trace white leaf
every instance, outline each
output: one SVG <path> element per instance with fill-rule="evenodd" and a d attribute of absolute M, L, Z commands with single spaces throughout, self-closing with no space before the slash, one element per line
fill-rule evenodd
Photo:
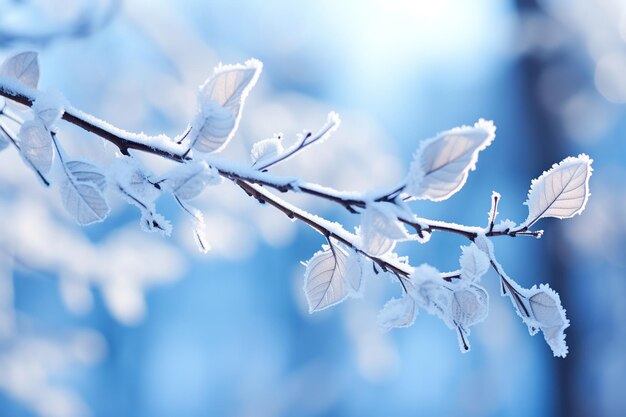
<path fill-rule="evenodd" d="M 450 314 L 453 321 L 457 325 L 466 328 L 476 324 L 484 320 L 488 314 L 488 304 L 489 298 L 487 292 L 481 287 L 474 284 L 469 287 L 454 291 L 451 298 L 450 307 Z"/>
<path fill-rule="evenodd" d="M 138 205 L 141 209 L 141 204 L 146 206 L 152 204 L 160 194 L 160 190 L 149 180 L 150 175 L 149 171 L 141 165 L 137 159 L 125 156 L 117 158 L 111 166 L 109 172 L 111 176 L 111 183 L 117 184 L 122 194 L 126 194 L 127 199 L 132 203 Z M 135 199 L 138 201 L 131 201 Z"/>
<path fill-rule="evenodd" d="M 437 316 L 445 320 L 449 315 L 450 299 L 451 293 L 449 289 L 445 287 L 439 271 L 430 265 L 422 264 L 414 270 L 411 276 L 411 280 L 415 288 L 415 296 L 418 303 L 423 308 L 429 313 Z"/>
<path fill-rule="evenodd" d="M 36 119 L 25 121 L 22 125 L 18 134 L 21 155 L 29 164 L 42 174 L 48 173 L 51 169 L 53 158 L 53 146 L 51 134 L 45 127 L 41 121 Z"/>
<path fill-rule="evenodd" d="M 96 186 L 96 187 L 100 192 L 104 192 L 107 182 L 106 177 L 98 167 L 91 163 L 78 160 L 67 161 L 65 165 L 68 170 L 78 182 L 86 183 L 90 183 Z"/>
<path fill-rule="evenodd" d="M 368 203 L 366 208 L 361 215 L 361 220 L 360 233 L 362 238 L 364 251 L 373 256 L 381 256 L 393 249 L 397 240 L 403 240 L 408 238 L 409 234 L 403 225 L 397 220 L 397 208 L 393 203 L 381 202 L 375 203 Z"/>
<path fill-rule="evenodd" d="M 284 150 L 280 136 L 262 140 L 254 144 L 251 151 L 251 161 L 254 165 L 261 164 L 282 154 Z"/>
<path fill-rule="evenodd" d="M 415 299 L 406 293 L 399 299 L 394 298 L 388 301 L 378 315 L 378 323 L 386 331 L 393 328 L 408 327 L 413 324 L 417 314 L 418 308 Z"/>
<path fill-rule="evenodd" d="M 362 256 L 349 248 L 348 253 L 347 263 L 346 268 L 345 279 L 349 284 L 352 290 L 354 295 L 360 294 L 363 287 L 363 283 L 364 277 L 362 263 Z"/>
<path fill-rule="evenodd" d="M 490 264 L 488 256 L 472 242 L 469 246 L 461 246 L 462 254 L 460 258 L 461 274 L 461 278 L 470 281 L 478 281 L 482 275 L 484 275 L 489 268 Z"/>
<path fill-rule="evenodd" d="M 39 71 L 38 56 L 36 52 L 23 52 L 7 59 L 0 67 L 0 77 L 5 77 L 17 79 L 18 81 L 27 86 L 32 88 L 36 88 L 39 80 Z"/>
<path fill-rule="evenodd" d="M 545 172 L 538 178 L 532 181 L 527 201 L 524 203 L 528 206 L 529 214 L 523 226 L 530 227 L 541 218 L 552 217 L 561 219 L 568 218 L 581 213 L 584 209 L 589 196 L 589 179 L 592 173 L 591 160 L 587 155 L 582 154 L 577 157 L 568 157 Z"/>
<path fill-rule="evenodd" d="M 213 152 L 222 150 L 234 135 L 238 126 L 243 105 L 248 94 L 257 81 L 263 66 L 260 61 L 252 59 L 242 65 L 222 66 L 216 69 L 213 76 L 208 79 L 200 89 L 199 97 L 200 111 L 192 124 L 191 139 L 191 146 L 200 152 Z"/>
<path fill-rule="evenodd" d="M 53 126 L 62 116 L 64 112 L 65 100 L 59 93 L 53 92 L 47 92 L 43 93 L 40 93 L 37 97 L 31 108 L 36 117 L 40 119 L 49 130 L 53 127 Z"/>
<path fill-rule="evenodd" d="M 537 289 L 530 289 L 528 299 L 532 316 L 538 327 L 542 330 L 545 339 L 553 352 L 554 356 L 566 357 L 568 350 L 566 343 L 564 331 L 569 325 L 569 320 L 566 318 L 565 311 L 562 306 L 558 294 L 552 290 L 549 286 L 543 284 Z"/>
<path fill-rule="evenodd" d="M 179 198 L 183 200 L 189 200 L 194 198 L 200 194 L 207 185 L 220 183 L 220 175 L 204 161 L 182 164 L 174 170 L 168 174 L 168 178 L 163 182 L 166 189 Z"/>
<path fill-rule="evenodd" d="M 406 192 L 416 199 L 426 199 L 434 201 L 440 201 L 445 200 L 462 188 L 466 181 L 470 170 L 474 170 L 479 152 L 489 146 L 495 137 L 495 127 L 491 121 L 486 121 L 481 119 L 473 127 L 465 126 L 452 129 L 439 134 L 433 138 L 423 141 L 413 159 L 407 180 Z"/>
<path fill-rule="evenodd" d="M 107 216 L 110 210 L 105 198 L 96 185 L 90 182 L 82 182 L 75 179 L 69 174 L 61 186 L 61 195 L 63 203 L 68 212 L 73 216 L 79 225 L 88 225 L 97 222 L 103 221 Z"/>
<path fill-rule="evenodd" d="M 305 273 L 304 291 L 308 302 L 310 313 L 322 310 L 339 303 L 345 299 L 350 293 L 351 289 L 349 283 L 345 280 L 346 271 L 347 255 L 345 251 L 337 246 L 331 246 L 330 248 L 317 252 L 308 263 Z"/>

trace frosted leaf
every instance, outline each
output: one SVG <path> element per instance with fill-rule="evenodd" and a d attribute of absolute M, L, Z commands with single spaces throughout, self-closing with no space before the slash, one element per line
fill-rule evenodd
<path fill-rule="evenodd" d="M 206 238 L 205 233 L 205 227 L 206 227 L 203 214 L 197 209 L 186 202 L 176 197 L 176 200 L 185 213 L 189 215 L 193 222 L 194 227 L 193 232 L 195 241 L 201 253 L 206 253 L 210 250 L 210 246 Z"/>
<path fill-rule="evenodd" d="M 569 325 L 569 320 L 566 318 L 565 311 L 562 306 L 558 294 L 546 285 L 542 285 L 537 289 L 531 289 L 528 299 L 533 318 L 537 325 L 542 330 L 545 339 L 553 352 L 554 356 L 566 357 L 568 350 L 566 343 L 564 331 Z"/>
<path fill-rule="evenodd" d="M 219 174 L 204 161 L 182 164 L 174 170 L 168 174 L 168 177 L 163 184 L 166 189 L 181 199 L 186 200 L 192 199 L 199 195 L 204 189 L 208 185 L 218 184 L 221 180 Z"/>
<path fill-rule="evenodd" d="M 488 306 L 489 298 L 487 292 L 481 287 L 476 285 L 472 285 L 464 289 L 455 290 L 452 294 L 450 305 L 450 315 L 454 323 L 465 328 L 472 326 L 484 320 L 488 314 Z"/>
<path fill-rule="evenodd" d="M 257 81 L 263 66 L 260 61 L 252 59 L 241 65 L 222 66 L 215 69 L 214 74 L 201 86 L 199 94 L 200 111 L 192 124 L 191 136 L 191 147 L 201 152 L 213 152 L 222 150 L 234 135 L 238 126 L 243 105 L 248 94 Z"/>
<path fill-rule="evenodd" d="M 378 324 L 386 331 L 387 331 L 393 328 L 408 327 L 414 323 L 416 316 L 418 312 L 418 308 L 415 299 L 406 292 L 400 299 L 394 298 L 386 303 L 378 315 Z"/>
<path fill-rule="evenodd" d="M 79 181 L 70 174 L 63 182 L 61 186 L 61 195 L 63 203 L 66 209 L 75 219 L 79 225 L 87 225 L 102 221 L 106 218 L 110 210 L 108 205 L 102 193 L 94 183 Z"/>
<path fill-rule="evenodd" d="M 346 270 L 348 255 L 344 250 L 337 246 L 333 245 L 326 249 L 315 254 L 308 263 L 306 268 L 305 275 L 304 289 L 308 304 L 310 313 L 319 311 L 339 303 L 345 299 L 351 292 L 350 284 L 346 279 Z"/>
<path fill-rule="evenodd" d="M 65 99 L 60 94 L 47 92 L 48 93 L 40 93 L 33 104 L 32 110 L 36 117 L 42 121 L 46 127 L 49 131 L 53 126 L 62 116 L 64 112 L 64 106 Z"/>
<path fill-rule="evenodd" d="M 112 177 L 112 182 L 117 183 L 124 192 L 144 205 L 147 205 L 155 201 L 160 194 L 160 190 L 149 180 L 150 174 L 135 158 L 129 157 L 120 157 L 115 160 L 109 171 Z M 138 204 L 134 200 L 133 204 Z"/>
<path fill-rule="evenodd" d="M 9 58 L 0 66 L 0 77 L 4 77 L 17 79 L 21 83 L 31 88 L 36 88 L 39 80 L 39 71 L 38 56 L 36 52 L 23 52 Z"/>
<path fill-rule="evenodd" d="M 166 220 L 163 216 L 155 211 L 154 207 L 148 207 L 150 208 L 140 210 L 142 214 L 140 224 L 143 230 L 147 232 L 158 232 L 165 236 L 170 236 L 172 231 L 172 226 L 170 221 Z"/>
<path fill-rule="evenodd" d="M 148 171 L 140 165 L 138 161 L 131 157 L 122 157 L 117 159 L 110 170 L 112 181 L 116 186 L 116 190 L 130 203 L 138 207 L 142 214 L 140 224 L 144 231 L 153 232 L 157 231 L 166 236 L 170 236 L 172 229 L 171 223 L 156 211 L 155 204 L 155 200 L 159 197 L 161 190 L 150 180 Z"/>
<path fill-rule="evenodd" d="M 460 258 L 461 274 L 461 278 L 470 281 L 476 281 L 480 280 L 480 277 L 486 273 L 489 268 L 490 264 L 489 258 L 482 250 L 477 247 L 475 243 L 472 243 L 468 246 L 461 246 L 462 254 Z"/>
<path fill-rule="evenodd" d="M 411 279 L 415 288 L 416 298 L 419 304 L 429 313 L 437 316 L 445 320 L 449 313 L 451 291 L 443 285 L 444 281 L 441 278 L 438 270 L 427 264 L 422 264 L 414 270 L 411 275 Z"/>
<path fill-rule="evenodd" d="M 474 170 L 479 152 L 489 146 L 495 137 L 495 127 L 492 122 L 481 119 L 472 127 L 464 126 L 445 131 L 433 138 L 423 141 L 413 159 L 407 180 L 405 191 L 416 199 L 426 199 L 434 201 L 441 201 L 448 198 L 462 188 L 466 181 L 470 170 Z"/>
<path fill-rule="evenodd" d="M 561 219 L 568 218 L 581 213 L 584 209 L 589 196 L 589 179 L 592 173 L 591 160 L 587 155 L 582 154 L 577 157 L 569 157 L 557 164 L 553 165 L 551 169 L 545 172 L 538 178 L 532 181 L 527 201 L 524 203 L 528 206 L 529 214 L 523 226 L 530 227 L 541 218 L 552 217 Z"/>
<path fill-rule="evenodd" d="M 381 202 L 375 203 L 368 203 L 366 208 L 361 215 L 361 221 L 360 232 L 363 243 L 363 249 L 369 254 L 375 256 L 381 256 L 392 250 L 397 240 L 403 240 L 408 238 L 409 234 L 405 228 L 397 219 L 397 208 L 393 203 Z"/>
<path fill-rule="evenodd" d="M 349 284 L 351 289 L 354 294 L 360 294 L 363 287 L 363 282 L 364 278 L 362 262 L 364 258 L 353 250 L 348 250 L 348 255 L 346 269 L 346 280 Z"/>
<path fill-rule="evenodd" d="M 262 140 L 254 144 L 251 151 L 251 161 L 254 165 L 261 164 L 266 161 L 270 160 L 278 156 L 284 152 L 282 141 L 280 136 Z"/>
<path fill-rule="evenodd" d="M 25 121 L 22 125 L 18 134 L 20 146 L 20 152 L 23 158 L 33 167 L 42 174 L 48 173 L 51 169 L 53 158 L 53 147 L 52 138 L 50 133 L 41 121 L 36 119 Z"/>
<path fill-rule="evenodd" d="M 104 174 L 98 167 L 91 163 L 84 161 L 77 160 L 67 161 L 65 165 L 68 170 L 78 182 L 86 183 L 90 183 L 96 186 L 96 187 L 100 192 L 104 192 L 107 184 L 106 176 Z"/>

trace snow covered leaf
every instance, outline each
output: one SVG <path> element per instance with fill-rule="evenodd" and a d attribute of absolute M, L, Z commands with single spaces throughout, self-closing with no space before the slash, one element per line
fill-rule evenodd
<path fill-rule="evenodd" d="M 166 219 L 160 214 L 156 212 L 154 206 L 149 206 L 145 208 L 141 208 L 142 215 L 140 220 L 140 224 L 143 230 L 147 232 L 158 232 L 165 236 L 170 236 L 172 231 L 172 226 L 170 221 Z"/>
<path fill-rule="evenodd" d="M 570 218 L 584 210 L 589 196 L 589 179 L 592 173 L 591 160 L 587 155 L 582 154 L 577 157 L 568 157 L 545 172 L 538 178 L 532 181 L 527 201 L 524 203 L 528 206 L 529 214 L 523 226 L 530 227 L 541 218 L 552 217 L 561 219 Z"/>
<path fill-rule="evenodd" d="M 393 249 L 397 240 L 403 240 L 409 238 L 409 234 L 405 228 L 397 219 L 398 214 L 397 208 L 393 203 L 381 202 L 369 203 L 364 211 L 361 215 L 361 220 L 360 233 L 362 238 L 364 251 L 373 256 L 381 256 Z"/>
<path fill-rule="evenodd" d="M 209 167 L 205 161 L 182 164 L 174 170 L 168 174 L 168 178 L 164 182 L 164 187 L 174 195 L 183 200 L 189 200 L 194 198 L 202 192 L 207 185 L 218 184 L 221 180 L 219 175 L 214 168 Z"/>
<path fill-rule="evenodd" d="M 449 311 L 451 291 L 445 287 L 439 271 L 430 265 L 422 264 L 414 270 L 411 275 L 411 279 L 416 290 L 415 295 L 419 305 L 429 313 L 437 316 L 445 320 L 449 315 Z"/>
<path fill-rule="evenodd" d="M 405 293 L 400 299 L 394 298 L 388 301 L 378 315 L 378 323 L 383 329 L 387 331 L 393 328 L 408 327 L 413 324 L 418 312 L 416 301 L 412 296 L 407 293 Z"/>
<path fill-rule="evenodd" d="M 351 292 L 350 284 L 346 279 L 346 267 L 348 256 L 344 250 L 337 246 L 332 245 L 316 253 L 307 264 L 305 275 L 304 291 L 308 302 L 310 313 L 322 310 L 339 303 L 345 299 Z"/>
<path fill-rule="evenodd" d="M 490 264 L 488 256 L 472 242 L 469 246 L 461 246 L 462 254 L 460 258 L 461 274 L 461 278 L 471 282 L 479 280 L 481 276 L 485 274 L 489 268 Z"/>
<path fill-rule="evenodd" d="M 172 229 L 171 223 L 164 218 L 163 216 L 156 212 L 155 201 L 160 195 L 161 191 L 150 179 L 150 174 L 137 160 L 131 157 L 120 157 L 115 162 L 110 170 L 111 176 L 111 183 L 115 184 L 115 188 L 125 200 L 138 207 L 142 214 L 140 224 L 143 230 L 150 232 L 157 231 L 168 237 L 171 233 Z"/>
<path fill-rule="evenodd" d="M 210 249 L 210 245 L 209 245 L 205 235 L 205 227 L 206 227 L 203 214 L 197 209 L 186 202 L 177 197 L 176 196 L 176 201 L 186 214 L 188 214 L 192 220 L 194 227 L 193 231 L 194 235 L 194 238 L 199 249 L 203 253 L 207 253 Z"/>
<path fill-rule="evenodd" d="M 96 186 L 96 187 L 100 192 L 104 192 L 107 182 L 106 177 L 100 168 L 89 162 L 77 160 L 67 161 L 65 165 L 68 170 L 78 182 L 86 183 L 90 183 Z"/>
<path fill-rule="evenodd" d="M 191 147 L 201 152 L 213 152 L 222 150 L 234 135 L 239 123 L 242 108 L 247 96 L 257 80 L 262 69 L 262 65 L 260 61 L 252 59 L 243 64 L 217 67 L 213 75 L 201 86 L 199 96 L 200 111 L 192 124 L 191 137 Z"/>
<path fill-rule="evenodd" d="M 364 277 L 362 264 L 363 256 L 350 249 L 347 249 L 348 256 L 347 260 L 346 269 L 346 280 L 349 284 L 353 294 L 357 295 L 360 294 L 363 287 L 363 283 Z"/>
<path fill-rule="evenodd" d="M 31 88 L 36 88 L 39 80 L 39 71 L 38 56 L 36 52 L 23 52 L 9 58 L 0 66 L 0 77 L 4 77 L 17 79 L 21 83 Z"/>
<path fill-rule="evenodd" d="M 486 121 L 481 119 L 473 127 L 465 126 L 452 129 L 439 134 L 433 138 L 423 141 L 413 159 L 407 180 L 405 191 L 414 198 L 436 201 L 445 200 L 462 188 L 467 179 L 469 171 L 475 169 L 478 153 L 490 145 L 495 137 L 495 127 L 491 121 Z"/>
<path fill-rule="evenodd" d="M 464 289 L 455 290 L 452 294 L 450 306 L 450 312 L 452 320 L 459 325 L 466 328 L 482 321 L 487 317 L 489 297 L 484 288 L 476 285 L 472 285 Z"/>
<path fill-rule="evenodd" d="M 137 202 L 146 205 L 153 203 L 160 194 L 160 190 L 149 180 L 150 174 L 135 158 L 129 157 L 121 157 L 116 159 L 109 170 L 111 177 L 111 183 L 115 183 L 127 194 L 138 201 L 135 201 L 130 201 L 134 204 L 139 205 Z"/>
<path fill-rule="evenodd" d="M 564 331 L 569 325 L 569 320 L 566 318 L 565 311 L 562 306 L 558 294 L 546 285 L 542 285 L 537 289 L 531 289 L 528 299 L 533 318 L 536 323 L 543 333 L 546 341 L 552 350 L 555 356 L 565 357 L 568 353 L 568 349 L 566 344 Z"/>
<path fill-rule="evenodd" d="M 53 149 L 52 138 L 50 133 L 41 121 L 36 120 L 29 120 L 23 123 L 18 134 L 21 155 L 38 173 L 45 174 L 49 172 L 51 168 L 54 154 Z"/>
<path fill-rule="evenodd" d="M 284 152 L 282 141 L 280 136 L 262 140 L 254 144 L 251 151 L 251 162 L 255 165 L 262 165 L 266 161 L 268 161 L 280 155 Z"/>
<path fill-rule="evenodd" d="M 49 92 L 40 93 L 34 103 L 33 102 L 32 110 L 36 117 L 42 121 L 46 127 L 50 130 L 53 126 L 62 116 L 64 112 L 65 100 L 59 93 Z"/>
<path fill-rule="evenodd" d="M 102 221 L 106 218 L 110 210 L 108 205 L 102 193 L 94 183 L 79 181 L 70 174 L 61 185 L 61 195 L 63 203 L 68 212 L 73 216 L 79 225 L 87 225 Z"/>

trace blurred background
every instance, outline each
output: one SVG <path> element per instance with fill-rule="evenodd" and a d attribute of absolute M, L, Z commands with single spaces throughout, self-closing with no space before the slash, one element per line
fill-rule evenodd
<path fill-rule="evenodd" d="M 101 224 L 79 229 L 64 211 L 56 187 L 43 189 L 12 148 L 0 153 L 0 417 L 151 416 L 620 416 L 626 408 L 626 326 L 626 256 L 626 3 L 621 0 L 482 0 L 290 1 L 0 0 L 0 59 L 30 48 L 40 52 L 41 89 L 61 92 L 73 105 L 127 130 L 177 135 L 195 115 L 197 88 L 219 63 L 238 63 L 255 56 L 266 64 L 244 110 L 241 127 L 224 156 L 246 162 L 252 144 L 281 131 L 288 142 L 304 129 L 316 130 L 334 109 L 344 121 L 331 140 L 300 155 L 275 171 L 341 189 L 363 191 L 395 183 L 404 176 L 418 142 L 446 129 L 485 118 L 497 124 L 497 141 L 482 154 L 464 189 L 444 203 L 416 203 L 413 210 L 421 216 L 479 226 L 486 224 L 492 189 L 501 192 L 500 216 L 519 222 L 525 218 L 524 200 L 531 180 L 566 156 L 586 152 L 595 160 L 590 201 L 584 214 L 568 221 L 545 220 L 539 225 L 547 231 L 542 239 L 500 238 L 494 241 L 498 258 L 510 276 L 526 287 L 545 282 L 559 292 L 572 324 L 566 332 L 570 353 L 566 359 L 555 359 L 540 335 L 531 338 L 507 300 L 498 296 L 497 277 L 491 272 L 483 279 L 491 293 L 491 315 L 472 332 L 472 352 L 460 354 L 454 333 L 436 318 L 421 313 L 412 327 L 382 334 L 376 323 L 376 312 L 401 289 L 386 277 L 369 280 L 363 297 L 310 316 L 302 293 L 304 261 L 324 243 L 320 235 L 255 202 L 229 183 L 208 189 L 195 203 L 205 213 L 212 250 L 205 256 L 196 251 L 189 224 L 172 202 L 163 198 L 158 207 L 175 224 L 172 238 L 142 233 L 137 210 L 113 198 L 112 216 Z M 426 262 L 442 270 L 455 270 L 463 239 L 436 234 L 428 244 L 406 243 L 398 249 L 416 265 Z M 116 149 L 65 123 L 59 136 L 72 155 L 111 160 Z M 352 228 L 356 218 L 330 205 L 296 195 L 291 201 Z M 145 161 L 157 170 L 168 166 L 149 158 Z"/>

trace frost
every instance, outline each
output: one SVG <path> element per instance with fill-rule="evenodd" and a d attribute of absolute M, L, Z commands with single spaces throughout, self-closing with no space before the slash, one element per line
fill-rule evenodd
<path fill-rule="evenodd" d="M 413 197 L 419 199 L 428 199 L 434 201 L 441 201 L 448 198 L 462 188 L 467 179 L 469 171 L 475 169 L 478 153 L 490 145 L 495 137 L 495 127 L 492 122 L 481 119 L 473 127 L 465 126 L 446 131 L 433 138 L 423 141 L 413 159 L 407 180 L 405 191 Z"/>
<path fill-rule="evenodd" d="M 513 229 L 517 226 L 515 222 L 509 219 L 506 219 L 501 221 L 493 227 L 493 231 L 500 232 Z"/>
<path fill-rule="evenodd" d="M 444 281 L 440 277 L 440 272 L 432 266 L 426 264 L 422 264 L 413 271 L 411 278 L 416 290 L 416 298 L 419 304 L 430 314 L 443 318 L 447 316 L 447 312 L 449 308 L 450 298 L 450 290 L 443 285 Z"/>
<path fill-rule="evenodd" d="M 121 157 L 116 160 L 111 170 L 112 181 L 116 184 L 117 191 L 130 203 L 138 207 L 142 214 L 140 224 L 143 230 L 150 232 L 158 231 L 167 236 L 171 234 L 172 227 L 170 222 L 156 212 L 155 201 L 161 192 L 149 178 L 149 174 L 145 168 L 135 159 L 131 157 Z"/>
<path fill-rule="evenodd" d="M 475 243 L 472 243 L 468 246 L 461 246 L 462 254 L 460 258 L 461 274 L 461 278 L 471 282 L 480 280 L 481 276 L 485 274 L 489 268 L 490 265 L 488 256 L 481 250 L 477 247 Z"/>
<path fill-rule="evenodd" d="M 469 336 L 470 334 L 470 327 L 481 322 L 487 317 L 489 301 L 488 293 L 482 287 L 475 285 L 471 285 L 470 287 L 454 291 L 451 297 L 448 323 L 449 327 L 457 329 L 459 347 L 462 352 L 466 352 L 470 350 Z"/>
<path fill-rule="evenodd" d="M 164 188 L 179 198 L 185 200 L 189 200 L 194 198 L 200 194 L 206 186 L 218 184 L 221 182 L 221 178 L 214 168 L 209 167 L 205 161 L 187 163 L 181 165 L 167 175 L 167 177 L 163 182 Z"/>
<path fill-rule="evenodd" d="M 32 88 L 36 88 L 39 80 L 39 74 L 38 55 L 34 52 L 23 52 L 9 58 L 0 66 L 0 77 L 4 77 L 17 79 L 22 84 Z"/>
<path fill-rule="evenodd" d="M 418 312 L 416 301 L 409 293 L 405 293 L 400 299 L 394 298 L 386 303 L 378 315 L 378 324 L 386 331 L 395 328 L 407 327 L 411 326 L 414 322 Z"/>
<path fill-rule="evenodd" d="M 32 106 L 32 110 L 36 117 L 42 121 L 48 130 L 52 129 L 53 125 L 63 116 L 65 104 L 64 106 L 65 99 L 60 94 L 54 93 L 40 93 L 37 97 Z"/>
<path fill-rule="evenodd" d="M 53 150 L 52 138 L 50 133 L 41 121 L 36 119 L 30 120 L 23 123 L 18 134 L 20 148 L 20 152 L 25 161 L 40 174 L 46 174 L 51 170 L 54 153 Z"/>
<path fill-rule="evenodd" d="M 215 69 L 214 74 L 200 87 L 199 98 L 200 111 L 192 124 L 191 135 L 191 147 L 203 153 L 220 151 L 226 146 L 237 130 L 243 105 L 247 96 L 257 81 L 262 69 L 262 62 L 252 59 L 241 65 L 221 66 Z"/>
<path fill-rule="evenodd" d="M 308 304 L 310 313 L 316 312 L 337 304 L 344 300 L 351 292 L 350 282 L 346 279 L 346 273 L 348 258 L 348 253 L 338 246 L 332 244 L 321 251 L 317 252 L 308 263 L 306 267 L 304 289 Z"/>
<path fill-rule="evenodd" d="M 382 202 L 375 203 L 368 203 L 367 207 L 361 215 L 361 222 L 360 231 L 365 252 L 374 256 L 381 256 L 393 249 L 396 241 L 408 239 L 409 235 L 406 229 L 398 220 L 398 207 L 392 203 Z"/>
<path fill-rule="evenodd" d="M 547 285 L 543 284 L 538 289 L 532 288 L 529 292 L 528 300 L 532 314 L 537 326 L 542 330 L 545 339 L 555 356 L 560 357 L 564 357 L 568 354 L 568 349 L 566 344 L 564 331 L 569 325 L 569 321 L 566 317 L 565 312 L 561 304 L 559 295 Z"/>
<path fill-rule="evenodd" d="M 284 152 L 281 136 L 280 135 L 275 137 L 266 139 L 260 141 L 255 143 L 252 148 L 250 157 L 253 165 L 261 165 L 265 162 L 270 160 L 280 155 Z"/>
<path fill-rule="evenodd" d="M 541 218 L 552 217 L 561 219 L 568 218 L 581 213 L 584 209 L 589 196 L 589 179 L 592 173 L 591 160 L 587 155 L 582 154 L 577 157 L 568 157 L 545 172 L 538 178 L 532 181 L 526 204 L 529 210 L 528 216 L 523 226 L 530 227 Z"/>

